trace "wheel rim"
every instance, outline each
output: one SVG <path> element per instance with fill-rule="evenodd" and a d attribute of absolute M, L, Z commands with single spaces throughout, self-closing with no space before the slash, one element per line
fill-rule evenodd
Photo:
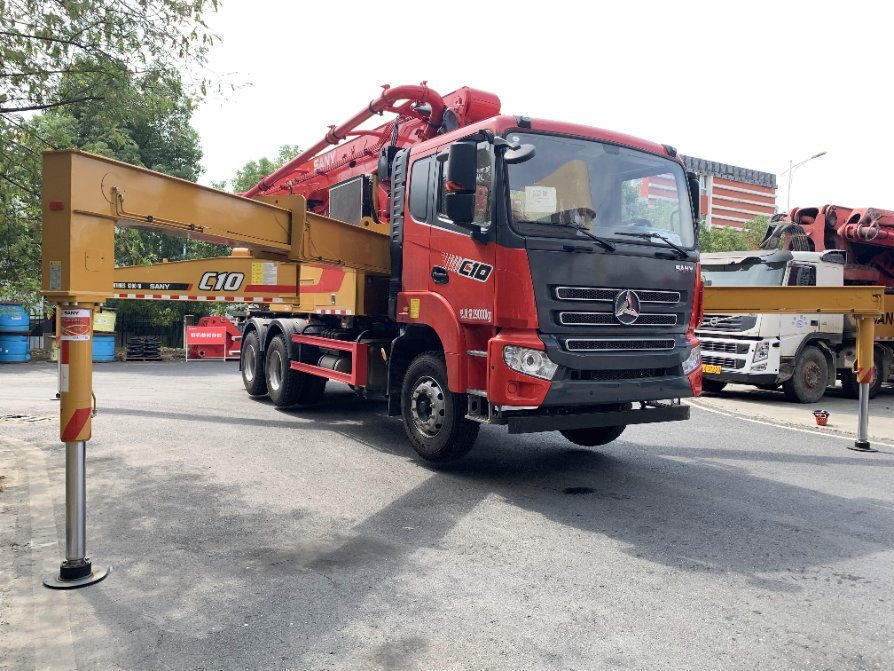
<path fill-rule="evenodd" d="M 810 389 L 816 389 L 821 383 L 821 376 L 822 372 L 819 365 L 814 362 L 809 362 L 804 366 L 803 373 L 803 380 L 806 386 Z"/>
<path fill-rule="evenodd" d="M 275 391 L 279 391 L 282 381 L 282 357 L 279 351 L 274 351 L 268 354 L 268 386 Z"/>
<path fill-rule="evenodd" d="M 430 377 L 423 377 L 418 382 L 412 394 L 411 401 L 411 413 L 415 428 L 421 433 L 429 437 L 437 435 L 443 426 L 446 406 L 445 401 L 445 393 L 437 381 Z"/>
<path fill-rule="evenodd" d="M 256 353 L 253 346 L 249 345 L 243 349 L 243 356 L 242 367 L 245 378 L 248 382 L 253 382 L 255 375 L 255 368 L 257 360 Z"/>

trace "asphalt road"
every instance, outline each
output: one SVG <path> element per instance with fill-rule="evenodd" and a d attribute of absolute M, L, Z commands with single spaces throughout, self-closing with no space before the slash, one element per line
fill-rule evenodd
<path fill-rule="evenodd" d="M 0 668 L 66 667 L 72 659 L 79 669 L 762 669 L 894 669 L 894 447 L 863 455 L 846 450 L 848 439 L 791 431 L 695 409 L 689 423 L 632 427 L 610 447 L 578 449 L 554 433 L 511 437 L 498 428 L 485 427 L 472 454 L 450 469 L 435 471 L 416 461 L 397 420 L 382 416 L 383 404 L 357 400 L 346 387 L 333 384 L 322 406 L 286 412 L 246 397 L 233 363 L 109 363 L 97 366 L 95 385 L 100 411 L 88 449 L 88 548 L 96 563 L 114 566 L 105 582 L 74 592 L 45 591 L 33 578 L 56 568 L 64 548 L 63 451 L 57 442 L 55 368 L 46 364 L 0 367 L 0 415 L 25 415 L 0 422 Z M 55 520 L 58 542 L 38 542 L 42 508 Z"/>

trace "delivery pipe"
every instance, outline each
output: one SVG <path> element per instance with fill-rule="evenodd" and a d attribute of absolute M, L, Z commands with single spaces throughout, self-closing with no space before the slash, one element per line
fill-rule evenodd
<path fill-rule="evenodd" d="M 323 139 L 298 155 L 272 174 L 264 178 L 256 185 L 241 195 L 251 197 L 270 189 L 277 181 L 294 171 L 297 167 L 314 157 L 327 146 L 336 145 L 347 137 L 349 133 L 362 123 L 373 116 L 387 110 L 393 110 L 394 103 L 402 100 L 428 103 L 431 107 L 431 113 L 426 121 L 433 130 L 437 130 L 441 125 L 445 109 L 443 98 L 435 91 L 424 85 L 406 85 L 392 88 L 386 88 L 380 97 L 371 101 L 366 108 L 356 114 L 340 126 L 330 128 Z"/>

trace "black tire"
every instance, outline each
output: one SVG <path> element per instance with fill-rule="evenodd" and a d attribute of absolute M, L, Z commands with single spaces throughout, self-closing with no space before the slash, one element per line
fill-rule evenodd
<path fill-rule="evenodd" d="M 559 432 L 569 441 L 577 445 L 588 447 L 593 447 L 607 444 L 617 439 L 627 427 L 625 425 L 610 427 L 596 427 L 584 429 L 563 430 Z"/>
<path fill-rule="evenodd" d="M 435 463 L 445 463 L 457 460 L 466 455 L 473 446 L 479 431 L 479 423 L 466 419 L 468 401 L 466 395 L 453 393 L 448 390 L 446 366 L 441 352 L 431 351 L 418 355 L 410 364 L 403 381 L 401 397 L 402 414 L 405 431 L 415 451 L 425 460 Z"/>
<path fill-rule="evenodd" d="M 802 350 L 795 363 L 793 376 L 782 384 L 787 401 L 808 404 L 817 402 L 823 397 L 828 380 L 828 363 L 824 354 L 817 347 L 809 345 Z"/>
<path fill-rule="evenodd" d="M 264 353 L 260 351 L 260 343 L 257 331 L 253 330 L 245 338 L 242 343 L 242 347 L 240 356 L 243 382 L 247 393 L 251 396 L 265 396 L 268 391 L 265 374 L 264 359 Z"/>
<path fill-rule="evenodd" d="M 298 399 L 298 404 L 303 405 L 313 405 L 319 403 L 322 399 L 324 395 L 327 379 L 301 372 L 298 375 L 304 378 L 301 384 L 301 389 Z"/>
<path fill-rule="evenodd" d="M 702 383 L 702 390 L 712 393 L 719 393 L 727 386 L 727 382 L 705 378 L 703 376 Z"/>
<path fill-rule="evenodd" d="M 284 335 L 280 334 L 272 339 L 267 348 L 265 360 L 265 378 L 270 398 L 277 407 L 290 407 L 298 404 L 303 378 L 290 369 L 290 360 L 288 346 Z"/>
<path fill-rule="evenodd" d="M 874 398 L 878 393 L 888 375 L 888 371 L 884 368 L 884 354 L 878 347 L 874 351 L 872 377 L 869 388 L 869 397 Z M 843 370 L 840 374 L 843 392 L 848 398 L 859 399 L 859 385 L 856 374 L 853 370 Z"/>

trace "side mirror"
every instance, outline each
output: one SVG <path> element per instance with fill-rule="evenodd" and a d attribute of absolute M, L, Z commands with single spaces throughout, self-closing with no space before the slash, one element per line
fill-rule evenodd
<path fill-rule="evenodd" d="M 445 208 L 447 217 L 455 224 L 468 228 L 473 226 L 475 211 L 475 193 L 463 193 L 449 192 L 445 194 Z"/>
<path fill-rule="evenodd" d="M 477 145 L 470 142 L 457 142 L 449 147 L 446 179 L 448 183 L 448 189 L 452 192 L 474 192 L 476 188 L 477 172 Z"/>
<path fill-rule="evenodd" d="M 700 219 L 700 188 L 698 175 L 694 172 L 686 172 L 690 197 L 692 205 L 692 209 L 694 224 L 697 230 Z"/>

